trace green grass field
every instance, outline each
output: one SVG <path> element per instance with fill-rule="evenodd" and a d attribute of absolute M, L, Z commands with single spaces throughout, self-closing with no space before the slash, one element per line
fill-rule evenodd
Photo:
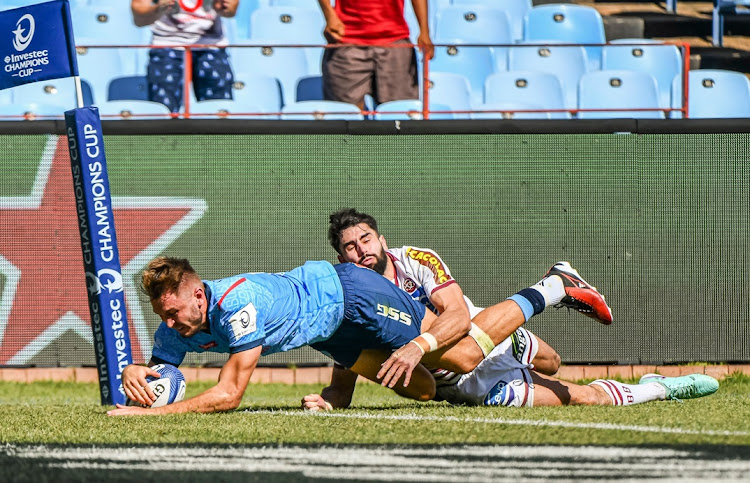
<path fill-rule="evenodd" d="M 460 481 L 464 483 L 495 481 L 638 481 L 664 479 L 671 481 L 745 481 L 750 470 L 750 377 L 738 374 L 725 379 L 716 395 L 680 403 L 668 400 L 627 407 L 498 408 L 490 407 L 453 407 L 443 403 L 416 403 L 401 399 L 379 386 L 368 384 L 358 386 L 352 408 L 324 414 L 305 413 L 298 407 L 302 395 L 321 389 L 316 385 L 250 385 L 240 410 L 231 413 L 110 418 L 98 403 L 98 388 L 93 384 L 59 383 L 0 383 L 0 481 L 5 482 L 201 482 L 369 482 Z M 208 387 L 207 383 L 189 383 L 187 397 Z"/>
<path fill-rule="evenodd" d="M 230 444 L 456 444 L 460 443 L 505 444 L 628 445 L 750 445 L 750 377 L 735 375 L 722 381 L 720 390 L 712 396 L 683 402 L 663 401 L 628 407 L 587 407 L 531 408 L 456 407 L 441 403 L 415 403 L 398 397 L 378 386 L 367 384 L 358 386 L 352 407 L 323 416 L 305 413 L 299 409 L 299 401 L 304 394 L 321 390 L 318 385 L 250 385 L 240 410 L 232 413 L 201 415 L 197 414 L 139 418 L 111 418 L 106 416 L 107 407 L 99 406 L 97 385 L 69 383 L 0 383 L 0 443 L 81 444 Z M 206 384 L 193 383 L 188 386 L 188 397 L 206 388 Z"/>

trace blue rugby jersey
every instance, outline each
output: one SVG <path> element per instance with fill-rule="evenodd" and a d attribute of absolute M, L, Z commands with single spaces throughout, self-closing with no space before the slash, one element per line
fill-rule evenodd
<path fill-rule="evenodd" d="M 187 352 L 205 352 L 235 353 L 263 345 L 262 355 L 290 350 L 327 339 L 341 324 L 344 311 L 343 289 L 336 272 L 330 263 L 323 261 L 309 262 L 288 272 L 276 274 L 260 273 L 243 274 L 214 281 L 203 281 L 209 302 L 208 312 L 209 332 L 200 332 L 190 337 L 184 337 L 163 322 L 154 335 L 153 359 L 179 365 Z"/>

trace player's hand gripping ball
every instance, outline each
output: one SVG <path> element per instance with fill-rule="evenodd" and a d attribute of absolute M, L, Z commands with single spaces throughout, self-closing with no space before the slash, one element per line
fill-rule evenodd
<path fill-rule="evenodd" d="M 181 371 L 175 366 L 168 364 L 158 364 L 151 367 L 151 369 L 159 373 L 161 377 L 157 378 L 151 376 L 147 376 L 148 384 L 156 396 L 156 400 L 150 407 L 154 408 L 181 401 L 184 398 L 186 387 L 185 379 Z M 132 400 L 128 399 L 127 406 L 139 406 L 140 404 Z"/>

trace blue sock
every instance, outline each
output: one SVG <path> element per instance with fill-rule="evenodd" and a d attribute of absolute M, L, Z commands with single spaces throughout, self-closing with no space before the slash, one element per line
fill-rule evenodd
<path fill-rule="evenodd" d="M 517 303 L 522 310 L 526 321 L 528 321 L 531 317 L 540 313 L 543 311 L 546 305 L 543 295 L 538 291 L 532 288 L 525 288 L 507 299 L 512 300 Z"/>

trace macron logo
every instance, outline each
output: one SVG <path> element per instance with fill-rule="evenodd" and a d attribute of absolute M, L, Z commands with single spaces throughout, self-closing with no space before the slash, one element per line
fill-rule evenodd
<path fill-rule="evenodd" d="M 16 26 L 17 28 L 13 32 L 15 36 L 13 43 L 14 48 L 19 52 L 24 51 L 30 44 L 35 31 L 35 22 L 33 16 L 30 14 L 25 14 L 17 21 Z M 24 29 L 24 20 L 27 21 L 27 25 Z M 24 34 L 28 29 L 28 34 L 24 36 Z"/>

